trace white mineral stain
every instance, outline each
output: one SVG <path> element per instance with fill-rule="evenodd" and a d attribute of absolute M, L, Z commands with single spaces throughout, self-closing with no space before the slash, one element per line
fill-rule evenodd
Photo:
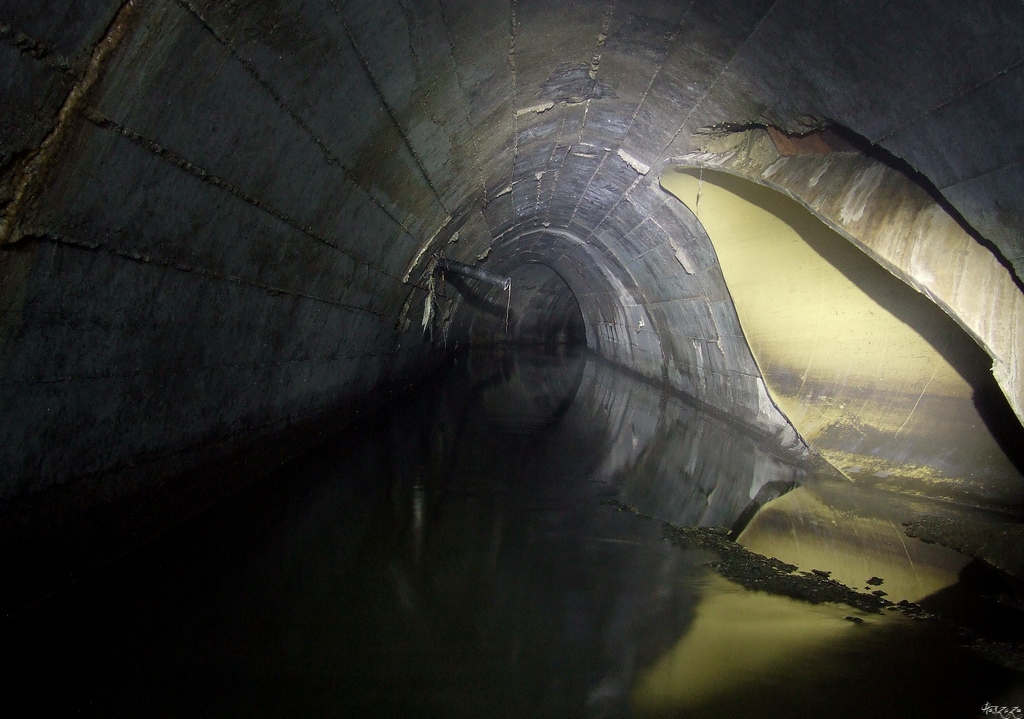
<path fill-rule="evenodd" d="M 884 175 L 884 167 L 880 165 L 873 165 L 864 172 L 845 197 L 840 215 L 843 222 L 852 223 L 860 220 L 872 195 L 881 183 Z"/>

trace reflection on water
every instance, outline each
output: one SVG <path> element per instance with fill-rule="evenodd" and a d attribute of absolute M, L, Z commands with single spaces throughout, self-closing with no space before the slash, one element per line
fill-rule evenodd
<path fill-rule="evenodd" d="M 800 487 L 773 501 L 761 510 L 737 540 L 752 551 L 781 559 L 805 571 L 828 570 L 832 578 L 854 589 L 877 592 L 894 602 L 902 600 L 917 602 L 957 582 L 959 573 L 968 563 L 968 558 L 951 550 L 906 536 L 900 520 L 890 506 L 881 501 L 885 496 L 874 493 L 860 493 L 858 505 L 843 506 L 827 503 L 825 498 L 835 493 L 835 488 L 826 484 Z M 847 494 L 857 491 L 847 484 L 843 489 Z"/>
<path fill-rule="evenodd" d="M 704 582 L 704 593 L 691 626 L 675 646 L 637 678 L 631 703 L 636 715 L 647 717 L 783 718 L 794 717 L 937 717 L 980 716 L 981 705 L 974 697 L 996 695 L 1001 705 L 1020 703 L 1022 695 L 1019 683 L 1014 688 L 1007 671 L 986 668 L 965 650 L 953 647 L 941 629 L 896 613 L 866 614 L 835 604 L 810 605 L 796 600 L 745 589 L 713 575 Z"/>
<path fill-rule="evenodd" d="M 861 628 L 845 618 L 852 614 L 862 621 L 874 621 L 874 617 L 834 604 L 811 605 L 792 599 L 749 590 L 712 574 L 703 583 L 703 596 L 691 626 L 679 642 L 644 673 L 634 687 L 633 706 L 644 714 L 659 715 L 713 704 L 716 697 L 725 693 L 749 690 L 749 684 L 763 683 L 767 677 L 779 683 L 806 674 L 807 667 L 799 665 L 820 654 L 824 646 L 854 640 L 852 634 Z"/>
<path fill-rule="evenodd" d="M 424 387 L 378 423 L 336 438 L 161 542 L 19 620 L 6 644 L 20 659 L 19 685 L 49 710 L 109 716 L 355 716 L 506 717 L 737 716 L 888 716 L 895 707 L 901 716 L 974 715 L 986 700 L 996 704 L 1014 686 L 1008 673 L 956 648 L 945 631 L 889 613 L 853 623 L 847 606 L 811 605 L 743 589 L 714 575 L 708 551 L 684 551 L 662 539 L 662 521 L 740 529 L 758 507 L 808 477 L 755 438 L 584 353 L 464 355 L 442 380 Z M 744 537 L 774 536 L 755 516 Z M 67 690 L 38 694 L 31 688 L 46 680 Z M 867 559 L 859 574 L 882 572 Z M 608 505 L 633 506 L 643 517 Z"/>

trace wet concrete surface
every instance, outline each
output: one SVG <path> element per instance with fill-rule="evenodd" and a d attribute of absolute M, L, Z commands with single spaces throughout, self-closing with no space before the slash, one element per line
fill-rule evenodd
<path fill-rule="evenodd" d="M 845 517 L 874 516 L 870 501 L 853 491 L 837 495 L 833 485 L 758 437 L 582 352 L 462 354 L 439 381 L 425 384 L 385 416 L 330 441 L 164 538 L 10 621 L 4 627 L 4 647 L 15 670 L 6 675 L 7 695 L 41 715 L 132 716 L 554 717 L 689 716 L 981 716 L 983 706 L 1024 704 L 1022 675 L 972 649 L 973 644 L 1016 646 L 1020 613 L 1012 581 L 965 558 L 958 564 L 908 549 L 909 572 L 947 571 L 950 585 L 914 602 L 885 596 L 903 570 L 890 558 L 871 561 L 885 544 L 853 522 L 863 538 L 863 587 L 839 583 L 817 553 L 789 559 L 783 542 L 769 542 L 777 526 L 800 539 L 830 543 L 838 563 L 846 536 L 826 513 L 784 501 L 800 488 Z M 742 546 L 756 536 L 786 557 L 768 558 Z M 793 520 L 792 528 L 770 512 L 774 500 Z"/>

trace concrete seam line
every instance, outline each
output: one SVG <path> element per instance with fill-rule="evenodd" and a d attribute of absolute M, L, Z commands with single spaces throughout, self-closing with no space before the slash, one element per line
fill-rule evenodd
<path fill-rule="evenodd" d="M 334 242 L 319 234 L 311 227 L 303 224 L 286 213 L 255 197 L 186 159 L 173 150 L 169 149 L 122 125 L 92 108 L 83 108 L 83 116 L 99 128 L 110 130 L 145 148 L 162 159 L 169 162 L 184 171 L 234 196 L 240 200 L 272 216 L 295 230 L 344 254 L 362 266 L 369 268 L 392 279 L 399 279 L 382 267 L 363 258 L 347 248 Z"/>
<path fill-rule="evenodd" d="M 210 270 L 155 258 L 142 253 L 125 251 L 106 247 L 97 243 L 57 236 L 52 234 L 43 235 L 25 235 L 25 243 L 34 240 L 51 242 L 55 244 L 92 252 L 102 252 L 121 259 L 149 266 L 154 266 L 247 287 L 262 290 L 272 295 L 284 295 L 304 299 L 345 309 L 383 321 L 385 317 L 383 313 L 355 305 L 346 304 L 309 294 L 293 291 L 254 281 L 237 275 L 216 273 Z"/>
<path fill-rule="evenodd" d="M 189 0 L 177 0 L 178 4 L 195 17 L 202 26 L 219 44 L 223 46 L 236 61 L 240 63 L 256 82 L 277 104 L 279 108 L 286 114 L 308 135 L 324 154 L 327 162 L 341 167 L 346 177 L 369 197 L 372 203 L 406 233 L 410 235 L 409 229 L 401 219 L 395 216 L 383 201 L 374 194 L 372 186 L 367 186 L 362 183 L 360 177 L 349 167 L 343 163 L 334 154 L 323 139 L 318 135 L 313 130 L 298 113 L 291 108 L 263 76 L 257 71 L 253 65 L 239 54 L 233 44 L 214 29 Z"/>
<path fill-rule="evenodd" d="M 335 7 L 340 21 L 349 42 L 360 62 L 375 92 L 414 160 L 420 172 L 431 191 L 446 215 L 451 214 L 432 179 L 427 171 L 419 154 L 413 145 L 407 129 L 399 122 L 397 114 L 391 104 L 385 96 L 377 77 L 374 73 L 364 53 L 335 2 Z"/>

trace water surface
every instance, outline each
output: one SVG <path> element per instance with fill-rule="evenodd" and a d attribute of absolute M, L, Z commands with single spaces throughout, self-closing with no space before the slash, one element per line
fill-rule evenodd
<path fill-rule="evenodd" d="M 1021 686 L 1017 676 L 960 647 L 953 630 L 897 613 L 867 614 L 843 605 L 814 605 L 741 587 L 715 574 L 709 551 L 684 551 L 663 539 L 663 522 L 716 527 L 748 539 L 755 550 L 803 553 L 815 565 L 836 557 L 854 584 L 877 573 L 893 588 L 907 586 L 926 592 L 949 591 L 968 560 L 909 549 L 910 570 L 891 551 L 892 537 L 880 530 L 875 509 L 862 510 L 876 524 L 847 524 L 808 509 L 828 499 L 806 468 L 787 461 L 774 447 L 681 399 L 580 352 L 505 352 L 462 355 L 438 381 L 425 384 L 378 421 L 327 442 L 162 540 L 27 613 L 7 628 L 9 654 L 18 662 L 10 690 L 46 714 L 183 717 L 375 717 L 978 716 L 984 703 L 1020 704 Z M 903 572 L 926 573 L 927 583 L 898 579 Z M 779 497 L 776 513 L 756 512 Z"/>

